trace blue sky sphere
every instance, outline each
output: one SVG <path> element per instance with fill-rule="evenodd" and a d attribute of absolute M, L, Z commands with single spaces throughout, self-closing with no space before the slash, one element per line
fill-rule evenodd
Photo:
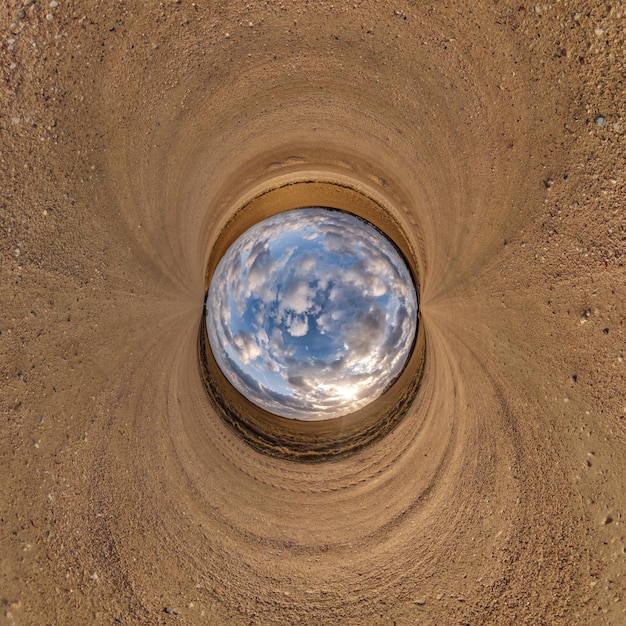
<path fill-rule="evenodd" d="M 206 320 L 210 345 L 217 364 L 231 384 L 251 402 L 279 416 L 302 420 L 324 420 L 352 413 L 379 397 L 400 373 L 410 353 L 417 328 L 417 294 L 407 266 L 390 241 L 369 223 L 346 212 L 320 208 L 301 208 L 277 214 L 254 225 L 234 242 L 220 261 L 212 278 L 206 301 Z"/>

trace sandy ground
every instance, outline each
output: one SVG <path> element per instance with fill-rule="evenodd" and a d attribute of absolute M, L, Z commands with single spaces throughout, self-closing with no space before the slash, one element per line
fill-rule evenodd
<path fill-rule="evenodd" d="M 440 2 L 314 1 L 255 2 L 64 0 L 28 5 L 6 0 L 0 9 L 0 376 L 0 621 L 9 624 L 626 624 L 626 351 L 625 8 L 620 2 Z M 269 173 L 311 168 L 320 153 L 335 169 L 355 172 L 400 202 L 397 217 L 419 251 L 421 312 L 427 354 L 419 396 L 400 425 L 380 441 L 343 460 L 303 465 L 254 452 L 214 414 L 201 381 L 196 350 L 209 252 L 233 205 Z"/>

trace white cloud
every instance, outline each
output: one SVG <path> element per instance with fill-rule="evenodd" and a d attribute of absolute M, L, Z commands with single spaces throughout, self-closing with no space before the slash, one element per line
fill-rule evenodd
<path fill-rule="evenodd" d="M 309 327 L 307 315 L 302 317 L 294 317 L 288 327 L 289 334 L 294 337 L 301 337 L 305 336 L 308 332 Z"/>
<path fill-rule="evenodd" d="M 255 338 L 250 332 L 241 331 L 233 337 L 233 342 L 237 350 L 237 353 L 244 364 L 248 364 L 261 355 L 263 351 L 257 343 Z"/>
<path fill-rule="evenodd" d="M 298 257 L 296 266 L 295 271 L 295 275 L 299 277 L 309 278 L 313 276 L 317 277 L 316 266 L 316 259 L 314 255 L 310 254 L 304 254 Z"/>
<path fill-rule="evenodd" d="M 311 305 L 314 294 L 314 290 L 309 287 L 307 281 L 301 280 L 296 280 L 288 285 L 284 291 L 282 297 L 279 302 L 279 307 L 281 311 L 290 310 L 298 314 L 305 313 Z"/>

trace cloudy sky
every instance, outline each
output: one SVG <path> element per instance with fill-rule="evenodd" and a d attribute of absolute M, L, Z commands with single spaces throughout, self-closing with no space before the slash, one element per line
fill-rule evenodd
<path fill-rule="evenodd" d="M 271 412 L 284 417 L 305 420 L 327 419 L 353 412 L 378 397 L 400 372 L 408 356 L 416 330 L 417 298 L 408 270 L 392 244 L 368 223 L 345 212 L 316 208 L 307 208 L 280 213 L 257 224 L 246 232 L 231 246 L 218 265 L 210 286 L 206 305 L 209 339 L 216 361 L 230 382 L 252 402 Z"/>

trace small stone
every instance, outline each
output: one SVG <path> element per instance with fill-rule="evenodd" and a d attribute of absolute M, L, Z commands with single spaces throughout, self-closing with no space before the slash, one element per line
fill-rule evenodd
<path fill-rule="evenodd" d="M 19 12 L 18 10 L 17 17 L 19 19 L 25 19 L 26 15 L 26 13 L 24 10 L 20 10 Z"/>
<path fill-rule="evenodd" d="M 99 578 L 97 573 L 95 572 L 94 572 L 88 577 L 93 581 L 97 581 L 98 579 Z"/>
<path fill-rule="evenodd" d="M 24 0 L 23 5 L 25 8 L 33 4 L 34 4 L 35 0 Z"/>
<path fill-rule="evenodd" d="M 226 39 L 230 39 L 231 37 L 230 33 L 226 32 L 228 33 L 225 33 L 225 37 Z"/>
<path fill-rule="evenodd" d="M 424 598 L 420 598 L 415 600 L 415 604 L 419 606 L 422 606 L 426 604 L 426 599 Z"/>
<path fill-rule="evenodd" d="M 55 17 L 54 14 L 50 13 L 46 15 L 46 19 L 49 21 L 52 21 L 54 18 Z"/>
<path fill-rule="evenodd" d="M 56 9 L 59 5 L 59 4 L 57 0 L 51 0 L 49 3 L 49 7 L 54 9 L 55 7 Z"/>
<path fill-rule="evenodd" d="M 546 188 L 550 188 L 554 184 L 554 180 L 555 179 L 549 178 L 543 181 Z"/>
<path fill-rule="evenodd" d="M 613 522 L 613 518 L 609 515 L 607 515 L 604 519 L 603 524 L 606 525 L 607 525 Z"/>
<path fill-rule="evenodd" d="M 168 607 L 165 607 L 164 609 L 164 613 L 171 615 L 176 615 L 180 614 L 175 610 Z"/>
<path fill-rule="evenodd" d="M 606 119 L 603 115 L 599 115 L 594 119 L 594 123 L 599 127 L 604 128 L 606 124 Z"/>

